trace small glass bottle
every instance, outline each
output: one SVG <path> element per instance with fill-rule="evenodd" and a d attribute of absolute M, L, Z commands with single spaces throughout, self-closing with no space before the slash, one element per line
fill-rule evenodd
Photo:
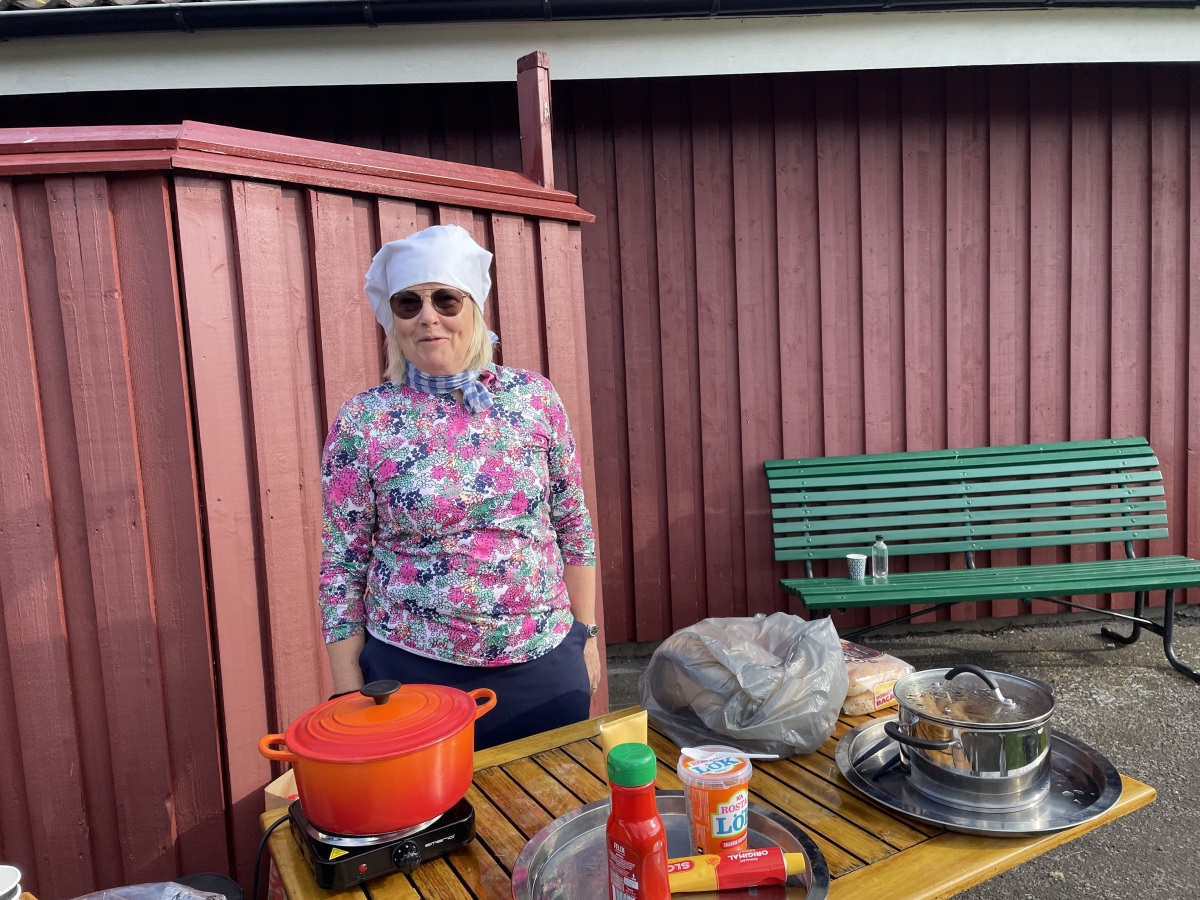
<path fill-rule="evenodd" d="M 611 809 L 606 828 L 606 835 L 609 878 L 608 900 L 669 900 L 671 895 L 667 868 L 668 852 L 666 831 L 657 808 L 655 792 L 656 758 L 653 750 L 644 743 L 622 743 L 613 748 L 608 754 L 607 771 L 611 792 Z"/>
<path fill-rule="evenodd" d="M 888 550 L 881 534 L 877 534 L 875 543 L 871 546 L 871 575 L 874 580 L 886 580 L 888 575 Z"/>

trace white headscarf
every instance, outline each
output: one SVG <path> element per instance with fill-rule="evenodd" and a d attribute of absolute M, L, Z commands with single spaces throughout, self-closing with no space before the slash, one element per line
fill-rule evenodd
<path fill-rule="evenodd" d="M 489 271 L 493 255 L 476 243 L 465 229 L 456 225 L 440 225 L 429 227 L 404 239 L 386 243 L 375 255 L 367 272 L 364 288 L 375 316 L 385 331 L 390 331 L 393 319 L 389 300 L 396 292 L 417 284 L 440 283 L 455 287 L 469 294 L 482 312 L 491 284 Z"/>

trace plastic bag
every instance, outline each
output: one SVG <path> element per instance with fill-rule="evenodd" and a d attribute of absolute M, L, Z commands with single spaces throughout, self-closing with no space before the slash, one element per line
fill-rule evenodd
<path fill-rule="evenodd" d="M 75 900 L 226 900 L 225 895 L 196 889 L 176 882 L 158 882 L 116 887 L 84 895 Z"/>
<path fill-rule="evenodd" d="M 809 621 L 784 613 L 748 618 L 710 618 L 676 632 L 657 648 L 639 682 L 640 701 L 654 723 L 679 746 L 729 742 L 748 752 L 776 753 L 782 756 L 814 752 L 832 733 L 849 684 L 840 640 L 830 618 Z"/>

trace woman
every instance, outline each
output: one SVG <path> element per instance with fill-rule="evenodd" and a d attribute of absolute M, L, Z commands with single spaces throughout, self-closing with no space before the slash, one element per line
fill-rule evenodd
<path fill-rule="evenodd" d="M 490 255 L 459 226 L 435 226 L 384 246 L 373 258 L 364 289 L 387 336 L 388 381 L 345 402 L 331 428 L 323 456 L 324 514 L 320 598 L 324 633 L 337 693 L 351 691 L 377 679 L 496 690 L 497 708 L 476 721 L 476 748 L 480 749 L 586 718 L 600 671 L 595 635 L 594 536 L 583 494 L 574 440 L 562 404 L 550 383 L 540 374 L 492 364 L 492 341 L 481 312 L 490 288 Z"/>

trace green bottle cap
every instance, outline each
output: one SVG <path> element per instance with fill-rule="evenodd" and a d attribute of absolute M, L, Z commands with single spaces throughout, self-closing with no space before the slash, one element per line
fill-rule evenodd
<path fill-rule="evenodd" d="M 656 758 L 652 749 L 647 744 L 631 742 L 617 745 L 610 750 L 607 760 L 607 770 L 609 781 L 615 785 L 625 787 L 639 787 L 654 783 L 656 774 Z"/>

